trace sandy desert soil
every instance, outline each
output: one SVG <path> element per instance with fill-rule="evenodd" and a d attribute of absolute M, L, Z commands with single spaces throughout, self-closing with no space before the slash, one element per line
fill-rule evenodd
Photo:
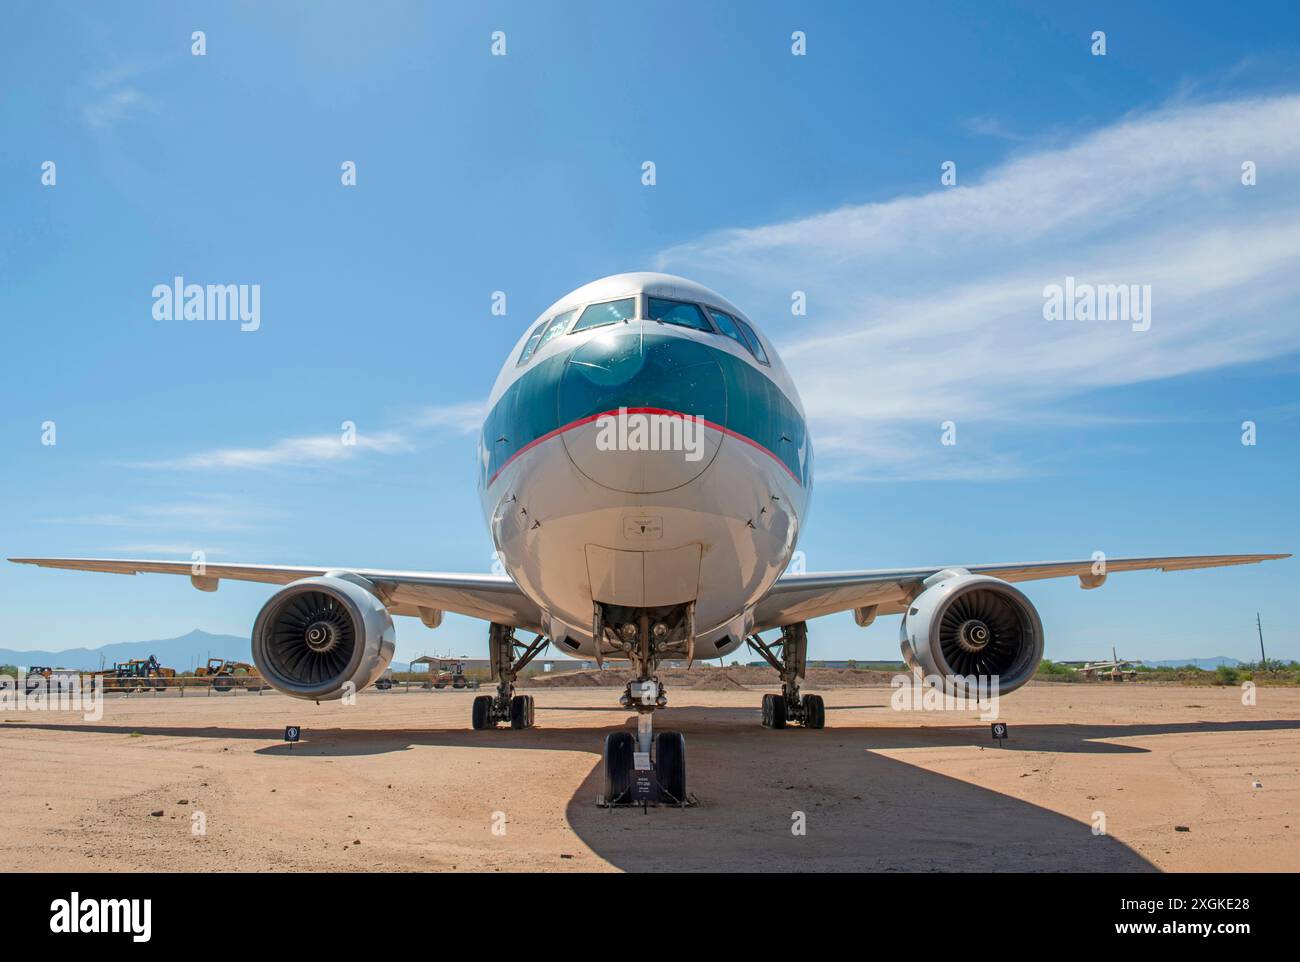
<path fill-rule="evenodd" d="M 749 687 L 761 688 L 773 685 L 774 671 L 766 667 L 739 666 L 723 668 L 698 663 L 692 668 L 661 668 L 657 674 L 663 684 L 673 691 L 683 688 L 706 690 L 739 690 Z M 535 675 L 525 680 L 522 687 L 532 689 L 546 688 L 623 687 L 635 676 L 631 668 L 610 666 L 600 670 L 587 670 Z M 809 691 L 840 687 L 887 687 L 898 673 L 861 669 L 840 669 L 808 668 L 805 686 Z"/>
<path fill-rule="evenodd" d="M 1300 870 L 1300 690 L 1260 689 L 1255 707 L 1242 706 L 1238 689 L 1034 684 L 1001 702 L 1012 737 L 999 749 L 975 713 L 893 711 L 888 688 L 827 688 L 828 729 L 769 731 L 759 727 L 759 691 L 673 689 L 655 724 L 687 734 L 690 788 L 701 804 L 688 810 L 603 810 L 593 804 L 600 789 L 599 749 L 604 733 L 631 722 L 610 688 L 537 690 L 538 726 L 530 731 L 473 732 L 468 724 L 472 692 L 365 692 L 354 706 L 305 704 L 276 694 L 114 696 L 97 722 L 69 712 L 6 711 L 0 714 L 0 870 L 305 870 L 358 868 L 402 870 L 1121 870 Z M 304 740 L 292 750 L 281 742 L 284 724 L 302 724 Z M 1094 812 L 1105 812 L 1106 835 L 1092 834 Z M 791 834 L 796 811 L 805 813 L 806 836 Z M 206 820 L 206 835 L 191 832 L 196 811 Z"/>

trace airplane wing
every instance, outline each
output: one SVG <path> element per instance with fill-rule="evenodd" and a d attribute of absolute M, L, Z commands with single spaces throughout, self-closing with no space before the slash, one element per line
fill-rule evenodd
<path fill-rule="evenodd" d="M 374 582 L 391 613 L 425 618 L 427 613 L 448 611 L 541 633 L 541 613 L 535 604 L 524 595 L 511 578 L 505 575 L 439 573 L 358 568 L 204 563 L 202 575 L 195 575 L 193 562 L 136 560 L 57 558 L 9 558 L 11 562 L 45 567 L 124 574 L 158 573 L 189 576 L 196 589 L 215 592 L 220 580 L 224 579 L 282 585 L 304 578 L 334 573 L 352 573 Z"/>
<path fill-rule="evenodd" d="M 760 631 L 842 611 L 854 610 L 860 624 L 866 624 L 873 616 L 902 613 L 925 579 L 949 567 L 1015 582 L 1076 576 L 1083 588 L 1100 586 L 1093 575 L 1094 560 L 1010 564 L 991 564 L 797 574 L 787 574 L 779 579 L 766 597 L 756 605 L 754 629 Z M 1291 554 L 1240 554 L 1109 559 L 1105 561 L 1105 573 L 1147 570 L 1173 571 L 1256 563 L 1268 560 L 1290 558 Z"/>

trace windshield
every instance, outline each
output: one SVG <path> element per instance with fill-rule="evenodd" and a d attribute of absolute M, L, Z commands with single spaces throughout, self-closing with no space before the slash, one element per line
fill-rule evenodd
<path fill-rule="evenodd" d="M 606 302 L 591 304 L 585 309 L 571 333 L 635 318 L 636 310 L 636 297 L 628 297 Z"/>
<path fill-rule="evenodd" d="M 528 339 L 517 363 L 519 365 L 525 364 L 532 356 L 547 324 L 547 321 L 541 321 L 534 329 Z"/>
<path fill-rule="evenodd" d="M 555 316 L 536 345 L 533 353 L 538 353 L 554 338 L 565 331 L 569 322 L 577 312 L 576 308 Z"/>
<path fill-rule="evenodd" d="M 712 329 L 701 310 L 695 304 L 648 296 L 647 315 L 649 319 L 713 333 Z"/>

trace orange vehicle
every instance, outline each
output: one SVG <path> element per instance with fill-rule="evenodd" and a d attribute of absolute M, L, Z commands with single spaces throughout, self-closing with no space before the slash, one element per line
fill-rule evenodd
<path fill-rule="evenodd" d="M 456 689 L 477 689 L 480 683 L 467 677 L 463 659 L 423 656 L 412 661 L 411 665 L 427 665 L 430 677 L 428 681 L 423 682 L 423 687 L 427 688 L 444 689 L 450 687 Z"/>
<path fill-rule="evenodd" d="M 209 679 L 213 690 L 224 692 L 237 688 L 259 691 L 266 687 L 254 665 L 220 658 L 209 658 L 206 666 L 197 668 L 195 672 L 196 677 Z"/>

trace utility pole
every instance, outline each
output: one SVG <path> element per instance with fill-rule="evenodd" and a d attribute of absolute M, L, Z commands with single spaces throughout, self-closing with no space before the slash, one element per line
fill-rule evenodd
<path fill-rule="evenodd" d="M 1259 614 L 1257 611 L 1257 629 L 1259 636 L 1261 656 L 1261 667 L 1264 671 L 1268 669 L 1267 661 L 1265 656 L 1263 639 L 1262 634 L 1262 627 Z"/>

